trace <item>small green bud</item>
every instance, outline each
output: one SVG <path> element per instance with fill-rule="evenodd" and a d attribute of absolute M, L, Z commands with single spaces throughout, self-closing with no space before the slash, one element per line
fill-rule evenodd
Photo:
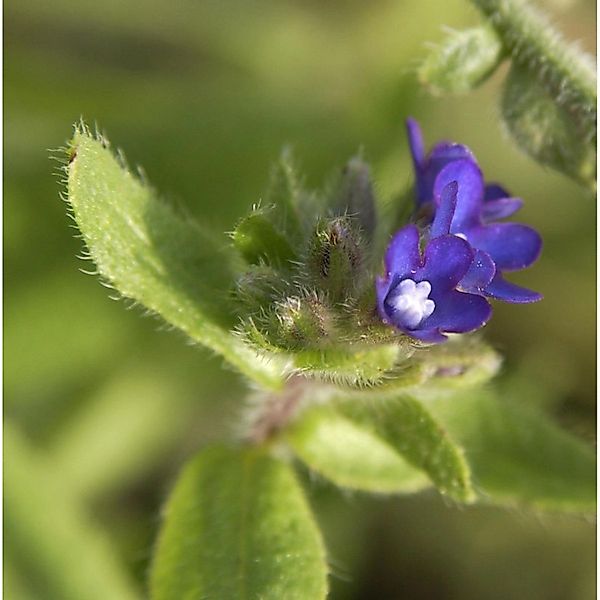
<path fill-rule="evenodd" d="M 250 267 L 248 271 L 239 276 L 235 283 L 235 296 L 242 305 L 248 314 L 254 314 L 268 309 L 275 300 L 283 294 L 287 286 L 287 282 L 283 279 L 279 273 L 272 268 L 264 265 Z"/>
<path fill-rule="evenodd" d="M 376 211 L 374 193 L 370 176 L 370 168 L 360 157 L 351 158 L 342 171 L 333 200 L 333 205 L 336 215 L 349 215 L 355 218 L 360 226 L 362 231 L 367 239 L 372 239 L 375 231 L 376 223 Z"/>
<path fill-rule="evenodd" d="M 492 74 L 503 58 L 502 44 L 498 36 L 492 28 L 483 26 L 462 31 L 450 31 L 444 41 L 438 46 L 433 47 L 418 69 L 418 79 L 424 85 L 435 95 L 441 95 L 445 93 L 458 94 L 465 93 L 477 87 Z"/>
<path fill-rule="evenodd" d="M 255 208 L 249 215 L 241 220 L 231 234 L 234 246 L 240 253 L 246 262 L 252 265 L 264 263 L 279 267 L 289 267 L 289 262 L 296 258 L 295 252 L 286 238 L 275 226 L 270 218 L 272 209 Z"/>
<path fill-rule="evenodd" d="M 558 105 L 526 68 L 513 63 L 505 85 L 502 100 L 502 114 L 508 128 L 521 148 L 539 162 L 565 173 L 583 184 L 594 185 L 596 172 L 596 150 L 593 142 L 585 131 L 581 131 L 566 109 Z"/>
<path fill-rule="evenodd" d="M 290 349 L 296 349 L 309 347 L 318 348 L 325 346 L 335 339 L 335 329 L 334 316 L 331 309 L 315 294 L 309 294 L 305 296 L 292 296 L 276 303 L 274 311 L 270 314 L 267 325 L 269 336 L 278 345 Z"/>
<path fill-rule="evenodd" d="M 350 217 L 337 217 L 331 220 L 318 222 L 309 244 L 306 268 L 311 283 L 314 287 L 327 293 L 332 303 L 340 303 L 347 302 L 354 295 L 364 277 L 364 267 L 365 243 L 361 238 L 355 220 Z"/>

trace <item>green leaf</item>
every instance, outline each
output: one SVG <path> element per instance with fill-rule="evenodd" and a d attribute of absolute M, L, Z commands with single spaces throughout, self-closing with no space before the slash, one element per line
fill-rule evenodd
<path fill-rule="evenodd" d="M 431 485 L 427 476 L 420 470 L 410 465 L 392 446 L 370 429 L 354 422 L 331 408 L 319 406 L 309 410 L 300 417 L 285 434 L 286 439 L 300 460 L 312 470 L 339 486 L 362 491 L 387 493 L 400 492 L 406 493 L 414 492 Z"/>
<path fill-rule="evenodd" d="M 557 104 L 540 83 L 533 78 L 528 70 L 513 63 L 505 84 L 502 99 L 502 116 L 511 133 L 521 148 L 541 164 L 549 166 L 588 186 L 594 186 L 596 175 L 596 156 L 595 141 L 586 138 L 585 133 L 574 123 L 566 107 Z"/>
<path fill-rule="evenodd" d="M 421 402 L 408 396 L 405 395 L 391 399 L 373 400 L 366 396 L 350 401 L 339 402 L 339 409 L 349 418 L 358 424 L 369 429 L 393 448 L 413 466 L 426 472 L 441 493 L 463 502 L 471 502 L 475 497 L 470 478 L 470 470 L 463 454 L 462 448 L 456 444 L 446 431 Z"/>
<path fill-rule="evenodd" d="M 199 454 L 184 470 L 167 505 L 165 521 L 159 540 L 151 576 L 151 596 L 153 600 L 210 599 L 237 600 L 250 599 L 297 600 L 326 598 L 327 590 L 327 569 L 323 543 L 302 491 L 290 467 L 259 450 L 214 447 Z"/>
<path fill-rule="evenodd" d="M 420 82 L 428 87 L 432 93 L 437 94 L 449 93 L 458 94 L 465 93 L 475 88 L 489 77 L 499 64 L 503 57 L 503 50 L 501 42 L 494 30 L 489 27 L 479 27 L 462 31 L 451 31 L 440 45 L 432 48 L 418 70 L 418 77 Z"/>
<path fill-rule="evenodd" d="M 528 504 L 536 508 L 590 513 L 595 510 L 596 486 L 596 463 L 593 450 L 580 440 L 557 427 L 544 414 L 522 402 L 496 397 L 489 391 L 481 391 L 439 400 L 432 404 L 432 410 L 452 435 L 463 444 L 472 471 L 475 484 L 484 498 L 491 502 L 511 505 Z"/>
<path fill-rule="evenodd" d="M 27 575 L 26 582 L 36 597 L 51 600 L 133 600 L 140 597 L 133 581 L 119 562 L 115 551 L 102 528 L 97 527 L 83 510 L 68 481 L 62 477 L 59 465 L 34 448 L 28 441 L 9 421 L 4 424 L 4 452 L 11 458 L 4 463 L 4 515 L 5 519 L 4 540 L 12 561 Z"/>
<path fill-rule="evenodd" d="M 166 321 L 187 333 L 190 337 L 218 353 L 250 378 L 268 387 L 280 387 L 281 379 L 279 365 L 259 360 L 253 352 L 228 331 L 237 320 L 230 302 L 228 290 L 233 280 L 232 257 L 204 231 L 179 215 L 168 205 L 158 200 L 153 190 L 134 176 L 108 149 L 105 140 L 96 139 L 84 128 L 79 128 L 71 142 L 68 172 L 68 200 L 83 238 L 100 274 L 124 296 L 135 300 L 163 317 Z"/>

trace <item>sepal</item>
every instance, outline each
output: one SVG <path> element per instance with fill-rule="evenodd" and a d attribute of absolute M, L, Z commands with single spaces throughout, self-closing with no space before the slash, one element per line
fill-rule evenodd
<path fill-rule="evenodd" d="M 289 268 L 290 262 L 297 258 L 296 253 L 283 232 L 276 227 L 273 217 L 276 210 L 272 207 L 268 208 L 254 207 L 250 214 L 241 220 L 230 235 L 234 246 L 248 264 L 253 265 L 264 263 L 281 268 Z"/>

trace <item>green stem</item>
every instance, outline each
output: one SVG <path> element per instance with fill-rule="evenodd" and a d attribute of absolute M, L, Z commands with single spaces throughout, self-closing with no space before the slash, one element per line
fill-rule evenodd
<path fill-rule="evenodd" d="M 471 0 L 485 14 L 501 38 L 503 43 L 515 62 L 526 67 L 558 105 L 565 108 L 585 138 L 594 144 L 596 140 L 596 75 L 593 61 L 588 55 L 566 42 L 562 37 L 550 24 L 546 16 L 522 0 Z"/>

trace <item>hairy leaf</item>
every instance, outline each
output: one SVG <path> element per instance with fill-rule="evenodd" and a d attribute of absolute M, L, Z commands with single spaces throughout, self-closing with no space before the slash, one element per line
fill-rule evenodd
<path fill-rule="evenodd" d="M 510 131 L 521 148 L 539 162 L 565 173 L 581 183 L 593 186 L 596 178 L 596 156 L 595 141 L 586 138 L 585 133 L 573 123 L 571 116 L 566 107 L 557 104 L 540 83 L 536 81 L 524 67 L 513 64 L 505 83 L 502 99 L 502 116 Z"/>
<path fill-rule="evenodd" d="M 362 427 L 366 428 L 391 446 L 413 466 L 424 471 L 441 493 L 460 501 L 471 502 L 475 497 L 470 478 L 470 471 L 461 447 L 454 442 L 442 426 L 421 402 L 406 395 L 398 397 L 374 400 L 366 396 L 349 401 L 343 401 L 338 404 L 339 409 L 349 418 Z"/>
<path fill-rule="evenodd" d="M 369 492 L 391 493 L 396 492 L 413 492 L 431 485 L 427 476 L 420 470 L 409 464 L 393 447 L 373 431 L 358 424 L 331 408 L 319 406 L 309 410 L 296 422 L 286 434 L 286 438 L 299 459 L 315 472 L 341 487 Z"/>
<path fill-rule="evenodd" d="M 156 551 L 151 577 L 151 595 L 154 600 L 234 599 L 297 600 L 325 598 L 327 591 L 327 571 L 324 546 L 299 484 L 289 466 L 255 449 L 239 449 L 216 447 L 204 451 L 185 468 L 168 503 L 165 520 Z"/>
<path fill-rule="evenodd" d="M 594 452 L 580 440 L 557 427 L 543 414 L 522 402 L 496 397 L 490 392 L 479 391 L 439 400 L 432 404 L 432 410 L 454 437 L 463 444 L 478 489 L 487 500 L 506 504 L 527 504 L 543 509 L 583 512 L 594 512 L 595 506 L 596 484 L 595 480 L 596 466 Z"/>
<path fill-rule="evenodd" d="M 426 58 L 420 66 L 418 72 L 419 81 L 428 87 L 433 94 L 452 93 L 458 94 L 467 92 L 475 88 L 491 75 L 502 59 L 503 55 L 502 44 L 494 30 L 489 27 L 480 27 L 461 31 L 451 31 L 440 45 L 432 48 Z"/>
<path fill-rule="evenodd" d="M 71 142 L 68 172 L 68 199 L 80 231 L 100 274 L 124 296 L 139 302 L 197 341 L 218 353 L 251 379 L 270 387 L 277 387 L 282 383 L 277 365 L 258 360 L 255 354 L 227 331 L 237 321 L 227 293 L 233 279 L 232 259 L 218 243 L 196 225 L 178 215 L 171 207 L 158 199 L 152 189 L 133 175 L 108 149 L 105 140 L 96 139 L 84 128 L 79 128 Z"/>

